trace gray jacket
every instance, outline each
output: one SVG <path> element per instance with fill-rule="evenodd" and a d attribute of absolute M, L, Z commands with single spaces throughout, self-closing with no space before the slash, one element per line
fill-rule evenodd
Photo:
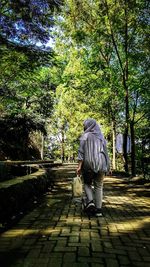
<path fill-rule="evenodd" d="M 89 132 L 90 133 L 85 134 L 85 138 L 82 138 L 80 141 L 80 146 L 78 152 L 78 160 L 83 160 L 83 169 L 86 170 L 90 169 L 94 171 L 95 173 L 100 172 L 108 172 L 109 170 L 110 163 L 108 155 L 107 150 L 106 144 L 101 140 L 98 138 L 93 134 Z"/>

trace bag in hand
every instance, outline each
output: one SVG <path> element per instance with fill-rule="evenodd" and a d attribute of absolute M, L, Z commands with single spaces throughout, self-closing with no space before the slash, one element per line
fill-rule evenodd
<path fill-rule="evenodd" d="M 83 187 L 81 177 L 77 176 L 78 177 L 73 178 L 72 187 L 72 191 L 73 197 L 80 197 L 81 196 L 83 191 Z"/>

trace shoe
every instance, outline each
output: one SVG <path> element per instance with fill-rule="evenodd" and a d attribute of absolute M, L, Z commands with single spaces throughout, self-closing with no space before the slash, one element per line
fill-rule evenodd
<path fill-rule="evenodd" d="M 101 208 L 97 208 L 95 213 L 96 217 L 102 217 L 104 215 L 102 213 L 102 209 Z"/>
<path fill-rule="evenodd" d="M 87 203 L 89 204 L 86 205 L 84 210 L 89 214 L 95 214 L 96 208 L 95 209 L 95 205 L 93 201 L 93 200 Z"/>

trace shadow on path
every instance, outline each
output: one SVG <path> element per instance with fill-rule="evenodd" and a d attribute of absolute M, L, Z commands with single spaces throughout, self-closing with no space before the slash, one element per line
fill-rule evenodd
<path fill-rule="evenodd" d="M 0 266 L 5 267 L 81 267 L 120 267 L 135 266 L 146 267 L 150 266 L 150 247 L 149 236 L 150 230 L 149 212 L 150 202 L 148 198 L 144 196 L 136 196 L 129 192 L 122 179 L 111 177 L 105 178 L 104 195 L 104 202 L 103 206 L 104 214 L 103 218 L 97 218 L 93 217 L 89 218 L 84 213 L 81 208 L 81 199 L 72 199 L 71 188 L 71 179 L 61 177 L 55 182 L 52 189 L 46 193 L 39 205 L 31 212 L 21 219 L 17 225 L 0 235 Z"/>

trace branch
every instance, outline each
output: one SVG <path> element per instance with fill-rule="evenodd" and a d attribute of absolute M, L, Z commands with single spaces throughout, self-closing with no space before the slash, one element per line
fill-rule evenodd
<path fill-rule="evenodd" d="M 109 14 L 109 10 L 107 2 L 107 0 L 105 0 L 106 8 L 107 15 L 108 17 L 109 23 L 111 34 L 113 44 L 118 58 L 119 62 L 122 72 L 122 73 L 124 77 L 124 70 L 121 59 L 118 49 L 117 44 L 115 40 L 114 34 L 111 23 Z"/>
<path fill-rule="evenodd" d="M 146 114 L 148 114 L 148 112 L 145 112 L 138 120 L 133 123 L 135 124 L 140 121 L 143 117 L 145 117 Z"/>
<path fill-rule="evenodd" d="M 101 48 L 100 51 L 100 52 L 103 58 L 107 64 L 108 67 L 109 65 L 110 58 L 107 57 L 109 56 L 105 56 Z M 111 58 L 111 55 L 110 56 Z"/>

